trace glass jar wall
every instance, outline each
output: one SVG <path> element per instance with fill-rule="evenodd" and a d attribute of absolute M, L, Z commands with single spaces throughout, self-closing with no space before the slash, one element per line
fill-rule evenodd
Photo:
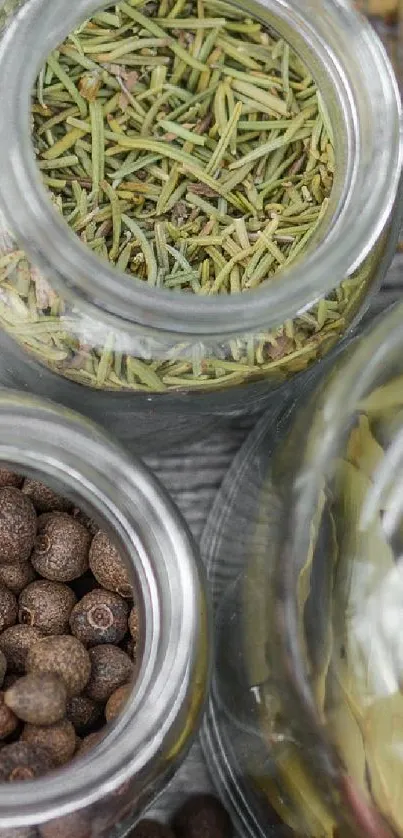
<path fill-rule="evenodd" d="M 400 786 L 402 777 L 401 734 L 402 723 L 400 615 L 401 602 L 402 444 L 402 306 L 381 317 L 376 326 L 349 346 L 313 397 L 319 376 L 311 374 L 308 397 L 300 391 L 298 400 L 287 400 L 259 423 L 228 475 L 207 526 L 203 545 L 214 595 L 217 650 L 213 691 L 204 737 L 206 752 L 218 783 L 230 803 L 243 831 L 252 835 L 294 835 L 316 838 L 357 835 L 389 838 L 402 835 Z"/>
<path fill-rule="evenodd" d="M 206 415 L 233 415 L 258 408 L 273 390 L 316 362 L 345 334 L 382 278 L 393 254 L 400 222 L 401 200 L 397 193 L 401 165 L 398 94 L 390 66 L 371 27 L 345 3 L 328 2 L 325 16 L 317 0 L 301 5 L 297 2 L 226 5 L 224 23 L 237 29 L 269 27 L 257 36 L 256 50 L 263 63 L 236 69 L 230 56 L 230 73 L 274 67 L 273 85 L 291 56 L 301 75 L 292 94 L 294 113 L 300 112 L 304 102 L 315 100 L 318 149 L 311 157 L 306 138 L 296 140 L 290 157 L 263 157 L 269 178 L 256 206 L 242 212 L 217 193 L 200 166 L 192 169 L 189 189 L 212 208 L 207 238 L 212 235 L 216 275 L 193 277 L 200 293 L 157 287 L 167 269 L 181 278 L 192 252 L 197 271 L 213 257 L 196 244 L 188 244 L 182 218 L 169 227 L 177 246 L 150 243 L 157 225 L 167 221 L 152 210 L 147 235 L 128 229 L 127 247 L 142 241 L 137 261 L 142 279 L 118 271 L 116 266 L 98 257 L 86 227 L 86 245 L 68 227 L 60 214 L 65 179 L 75 180 L 74 167 L 51 171 L 53 150 L 43 151 L 43 143 L 52 143 L 45 115 L 58 127 L 77 75 L 68 63 L 35 78 L 52 50 L 101 7 L 91 0 L 82 0 L 67 10 L 63 1 L 29 0 L 15 13 L 7 4 L 0 50 L 0 73 L 9 80 L 2 94 L 3 119 L 0 128 L 0 206 L 3 213 L 0 264 L 3 377 L 6 383 L 49 395 L 106 423 L 123 439 L 140 447 L 157 446 L 207 426 Z M 136 167 L 156 141 L 163 158 L 183 152 L 178 137 L 160 142 L 152 130 L 143 136 L 141 150 L 128 149 L 123 164 Z M 68 149 L 91 158 L 91 138 L 85 134 L 88 105 L 80 94 L 81 128 L 68 124 Z M 295 194 L 301 165 L 316 176 L 323 210 L 314 207 L 313 186 L 303 188 L 308 207 L 298 208 Z M 272 169 L 287 197 L 287 216 L 300 223 L 304 238 L 289 236 L 270 180 Z M 238 217 L 238 231 L 218 259 L 217 214 Z M 329 144 L 334 148 L 334 178 L 326 211 L 323 163 Z M 106 87 L 100 93 L 103 107 L 118 83 L 103 61 L 97 66 Z M 239 270 L 247 276 L 256 265 L 262 275 L 260 287 L 236 287 Z M 273 214 L 267 220 L 281 230 L 265 251 L 261 212 Z M 266 280 L 260 247 L 268 264 L 274 252 L 285 267 Z M 52 203 L 40 175 L 63 191 Z M 113 159 L 112 141 L 103 125 L 106 161 Z M 81 147 L 71 147 L 71 130 L 80 133 Z M 264 53 L 272 33 L 274 38 L 271 58 Z M 32 89 L 36 106 L 33 115 L 34 134 L 31 139 Z M 139 144 L 131 128 L 125 142 Z M 52 107 L 52 84 L 61 104 Z M 138 16 L 136 1 L 124 7 Z M 75 189 L 85 201 L 85 183 Z M 262 180 L 253 168 L 253 178 L 259 188 Z M 181 259 L 172 267 L 173 252 Z M 38 171 L 33 146 L 40 158 Z M 233 164 L 239 169 L 239 153 Z"/>
<path fill-rule="evenodd" d="M 73 835 L 77 838 L 123 835 L 139 815 L 142 809 L 169 779 L 196 732 L 207 689 L 209 646 L 204 581 L 197 554 L 186 526 L 165 492 L 144 466 L 133 460 L 89 421 L 50 402 L 4 390 L 0 395 L 0 466 L 45 483 L 80 509 L 83 516 L 90 516 L 95 530 L 101 528 L 111 539 L 125 561 L 136 595 L 141 631 L 135 677 L 131 694 L 121 714 L 98 734 L 97 742 L 69 763 L 36 779 L 0 784 L 0 835 L 6 838 L 58 838 L 62 835 Z M 93 650 L 112 648 L 105 646 L 90 646 L 89 656 Z M 7 739 L 2 742 L 3 764 L 5 758 Z"/>

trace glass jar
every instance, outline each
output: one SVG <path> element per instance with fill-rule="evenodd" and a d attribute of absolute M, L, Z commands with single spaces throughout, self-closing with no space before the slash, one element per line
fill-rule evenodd
<path fill-rule="evenodd" d="M 399 96 L 393 74 L 381 44 L 367 22 L 355 13 L 346 0 L 328 0 L 324 15 L 322 0 L 310 0 L 302 5 L 296 0 L 239 3 L 247 18 L 255 16 L 291 44 L 319 86 L 333 127 L 336 170 L 329 208 L 299 261 L 249 293 L 203 296 L 162 290 L 121 272 L 102 261 L 72 233 L 51 202 L 37 170 L 30 134 L 30 96 L 36 75 L 49 53 L 84 19 L 106 4 L 88 0 L 80 0 L 67 8 L 64 0 L 30 0 L 21 4 L 9 0 L 2 7 L 3 32 L 0 44 L 0 74 L 8 80 L 2 92 L 2 118 L 0 128 L 0 209 L 4 216 L 0 241 L 0 308 L 2 371 L 3 383 L 50 396 L 99 420 L 125 441 L 144 451 L 206 429 L 213 416 L 233 416 L 259 409 L 276 389 L 322 357 L 351 326 L 382 279 L 394 253 L 403 205 L 398 190 L 401 165 Z"/>
<path fill-rule="evenodd" d="M 203 737 L 206 753 L 217 783 L 231 807 L 242 834 L 331 838 L 347 838 L 352 835 L 382 838 L 403 835 L 401 796 L 403 719 L 401 630 L 402 546 L 403 335 L 401 327 L 403 308 L 399 303 L 344 352 L 313 397 L 320 376 L 311 373 L 309 384 L 296 400 L 287 399 L 259 422 L 226 478 L 207 525 L 201 548 L 208 565 L 215 608 L 216 656 L 212 695 Z"/>
<path fill-rule="evenodd" d="M 56 491 L 69 498 L 109 533 L 128 563 L 138 599 L 142 626 L 142 648 L 137 671 L 136 686 L 123 712 L 107 729 L 104 738 L 83 756 L 68 765 L 37 780 L 0 785 L 0 835 L 6 838 L 57 838 L 68 835 L 83 838 L 124 834 L 141 810 L 169 779 L 195 734 L 205 698 L 208 675 L 209 642 L 204 580 L 196 549 L 181 517 L 166 493 L 144 465 L 132 459 L 92 423 L 78 415 L 54 404 L 4 389 L 0 394 L 0 462 L 16 471 L 44 481 Z"/>

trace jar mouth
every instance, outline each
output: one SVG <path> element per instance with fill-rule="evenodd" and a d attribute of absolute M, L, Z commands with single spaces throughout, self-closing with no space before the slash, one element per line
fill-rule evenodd
<path fill-rule="evenodd" d="M 0 398 L 0 464 L 46 481 L 57 491 L 69 497 L 87 513 L 93 515 L 118 542 L 136 577 L 140 611 L 144 612 L 141 660 L 132 696 L 120 717 L 109 727 L 103 740 L 87 754 L 67 766 L 37 780 L 12 785 L 0 784 L 0 828 L 38 824 L 87 807 L 111 793 L 147 768 L 156 772 L 163 762 L 165 742 L 182 707 L 193 675 L 200 631 L 200 579 L 195 548 L 185 525 L 165 491 L 140 462 L 128 460 L 127 455 L 89 421 L 51 403 L 3 389 Z"/>
<path fill-rule="evenodd" d="M 239 331 L 279 324 L 330 291 L 357 266 L 370 251 L 387 222 L 396 194 L 401 169 L 400 110 L 398 90 L 390 64 L 380 42 L 370 26 L 345 3 L 328 3 L 324 18 L 317 0 L 309 0 L 301 11 L 297 0 L 289 0 L 288 9 L 281 0 L 247 3 L 247 12 L 276 27 L 281 35 L 289 31 L 297 32 L 307 54 L 302 56 L 318 81 L 318 68 L 335 103 L 338 120 L 345 126 L 340 134 L 339 159 L 343 158 L 343 182 L 338 194 L 338 206 L 323 236 L 298 264 L 249 293 L 208 298 L 156 289 L 105 264 L 80 242 L 53 208 L 36 166 L 30 135 L 30 94 L 36 74 L 49 53 L 84 18 L 109 3 L 96 0 L 81 0 L 79 7 L 67 8 L 63 0 L 34 0 L 24 5 L 5 33 L 0 48 L 1 77 L 8 79 L 3 95 L 3 116 L 0 131 L 0 201 L 6 220 L 32 260 L 40 266 L 63 296 L 72 298 L 94 316 L 116 316 L 124 320 L 126 329 L 136 326 L 157 328 L 168 333 L 206 336 L 229 335 Z M 349 43 L 354 57 L 340 59 Z M 321 18 L 325 22 L 328 41 L 321 31 Z"/>

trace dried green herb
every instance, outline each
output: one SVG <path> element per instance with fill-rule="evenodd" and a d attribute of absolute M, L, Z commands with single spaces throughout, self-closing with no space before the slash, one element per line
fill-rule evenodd
<path fill-rule="evenodd" d="M 151 0 L 140 7 L 138 0 L 128 0 L 86 21 L 49 56 L 33 90 L 32 115 L 34 149 L 41 174 L 61 215 L 86 245 L 117 268 L 153 286 L 202 295 L 243 293 L 256 288 L 300 257 L 326 214 L 334 173 L 333 134 L 325 103 L 307 68 L 282 39 L 223 0 Z M 44 278 L 27 261 L 24 253 L 12 244 L 0 254 L 0 323 L 31 353 L 68 378 L 94 388 L 153 392 L 230 387 L 247 380 L 270 376 L 280 379 L 304 369 L 327 351 L 345 329 L 371 278 L 372 264 L 368 262 L 328 297 L 279 328 L 236 338 L 219 346 L 181 344 L 169 350 L 141 337 L 136 343 L 120 331 L 111 332 L 82 318 L 55 294 Z"/>

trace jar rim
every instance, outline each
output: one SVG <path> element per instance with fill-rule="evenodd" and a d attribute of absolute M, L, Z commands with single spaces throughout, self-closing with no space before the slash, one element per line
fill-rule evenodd
<path fill-rule="evenodd" d="M 380 41 L 368 23 L 345 2 L 328 1 L 328 13 L 357 52 L 363 86 L 366 77 L 371 89 L 370 105 L 378 134 L 359 137 L 354 94 L 344 69 L 328 45 L 324 45 L 296 0 L 290 0 L 294 15 L 314 47 L 331 66 L 333 83 L 340 99 L 353 141 L 348 153 L 358 156 L 363 144 L 371 144 L 373 165 L 370 184 L 357 177 L 357 159 L 352 161 L 348 172 L 352 180 L 329 230 L 315 248 L 299 263 L 247 294 L 209 297 L 173 293 L 166 289 L 157 289 L 118 271 L 96 257 L 73 233 L 51 204 L 34 159 L 29 130 L 30 94 L 35 75 L 48 54 L 78 22 L 97 8 L 108 6 L 107 0 L 81 0 L 78 8 L 67 9 L 63 0 L 32 0 L 23 6 L 6 31 L 0 45 L 0 66 L 2 75 L 8 79 L 3 95 L 4 105 L 0 136 L 0 203 L 7 222 L 34 262 L 52 276 L 55 287 L 76 302 L 92 316 L 120 317 L 128 330 L 134 325 L 176 334 L 205 336 L 224 335 L 281 323 L 329 292 L 368 255 L 388 220 L 398 187 L 402 160 L 400 129 L 400 97 L 391 66 Z M 260 10 L 287 18 L 286 5 L 278 0 L 253 1 L 253 12 Z M 41 23 L 41 39 L 37 31 L 38 19 Z M 370 132 L 372 114 L 367 114 Z"/>
<path fill-rule="evenodd" d="M 185 523 L 164 488 L 141 462 L 133 459 L 90 421 L 51 402 L 13 391 L 2 390 L 0 397 L 0 463 L 50 481 L 59 492 L 61 483 L 76 501 L 82 497 L 84 510 L 94 510 L 121 542 L 139 580 L 139 592 L 146 613 L 144 649 L 131 700 L 100 743 L 80 759 L 57 771 L 28 783 L 14 783 L 12 795 L 8 784 L 0 784 L 0 828 L 39 824 L 94 804 L 148 767 L 151 773 L 146 782 L 154 780 L 163 757 L 164 744 L 187 697 L 196 664 L 201 627 L 200 596 L 204 596 L 198 553 Z M 195 725 L 205 699 L 203 684 L 199 684 L 199 706 L 195 708 Z M 207 674 L 209 649 L 205 649 Z"/>

